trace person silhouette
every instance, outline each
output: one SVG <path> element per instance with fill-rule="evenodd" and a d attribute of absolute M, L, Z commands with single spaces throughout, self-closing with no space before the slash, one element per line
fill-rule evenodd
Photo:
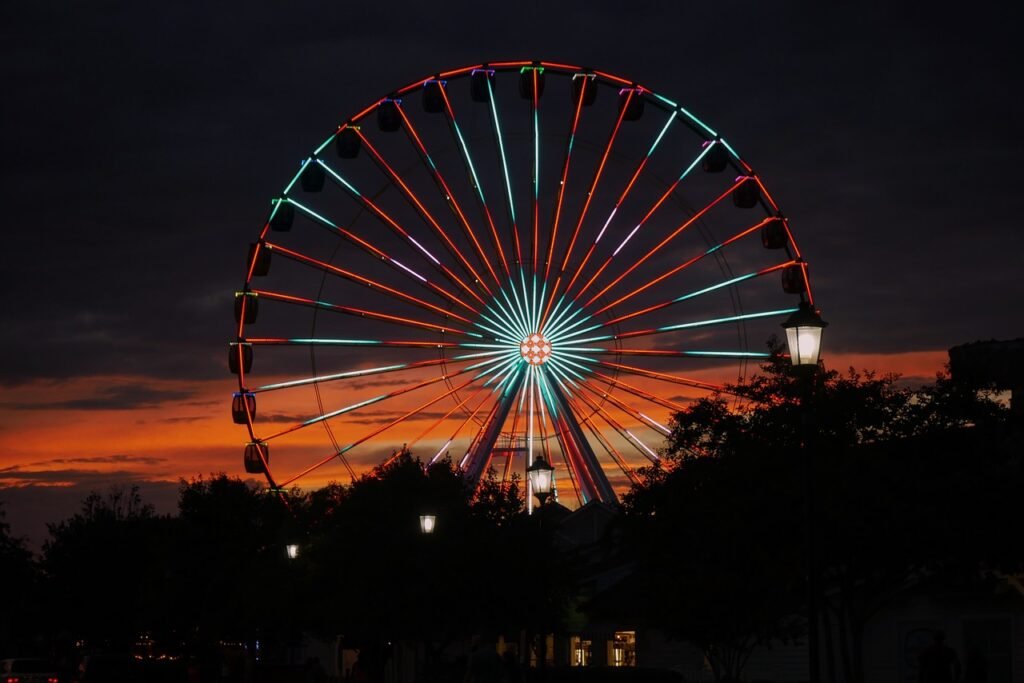
<path fill-rule="evenodd" d="M 943 631 L 937 629 L 933 634 L 933 642 L 921 652 L 919 658 L 918 683 L 957 683 L 960 679 L 961 673 L 960 662 L 954 650 L 945 644 L 945 635 Z"/>

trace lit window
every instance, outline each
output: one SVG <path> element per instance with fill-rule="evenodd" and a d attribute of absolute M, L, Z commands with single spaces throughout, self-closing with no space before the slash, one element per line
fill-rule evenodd
<path fill-rule="evenodd" d="M 616 667 L 636 667 L 636 638 L 635 631 L 617 631 L 614 635 L 614 639 L 608 642 L 609 655 L 608 660 L 610 665 Z"/>
<path fill-rule="evenodd" d="M 570 666 L 575 666 L 579 667 L 591 665 L 591 641 L 582 639 L 579 635 L 570 637 Z"/>

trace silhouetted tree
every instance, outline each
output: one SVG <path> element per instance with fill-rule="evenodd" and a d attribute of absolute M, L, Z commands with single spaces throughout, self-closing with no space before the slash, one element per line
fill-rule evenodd
<path fill-rule="evenodd" d="M 37 568 L 31 553 L 26 547 L 24 539 L 13 537 L 10 533 L 10 527 L 5 518 L 5 511 L 0 501 L 0 651 L 13 651 L 17 648 L 26 646 L 25 637 L 31 634 L 38 625 L 37 620 L 41 611 L 33 608 L 34 602 L 38 599 Z"/>
<path fill-rule="evenodd" d="M 83 501 L 80 511 L 64 521 L 48 525 L 50 537 L 43 546 L 43 566 L 47 581 L 47 595 L 51 603 L 48 613 L 54 616 L 54 622 L 70 628 L 73 634 L 91 641 L 126 645 L 142 632 L 159 630 L 169 607 L 168 542 L 171 520 L 155 514 L 152 507 L 142 501 L 137 487 L 115 486 L 105 495 L 93 492 Z"/>
<path fill-rule="evenodd" d="M 259 638 L 270 653 L 274 645 L 288 645 L 298 637 L 303 626 L 298 601 L 304 581 L 304 563 L 290 562 L 286 554 L 286 544 L 300 542 L 293 516 L 300 511 L 305 499 L 296 492 L 289 496 L 291 511 L 277 495 L 255 484 L 220 474 L 181 482 L 174 540 L 175 554 L 173 563 L 174 585 L 178 598 L 173 616 L 182 637 L 200 644 L 210 644 L 220 640 L 252 642 Z"/>
<path fill-rule="evenodd" d="M 935 383 L 915 390 L 898 385 L 896 377 L 850 371 L 844 375 L 832 370 L 818 375 L 808 403 L 814 417 L 812 447 L 816 511 L 814 550 L 822 579 L 826 672 L 833 680 L 862 681 L 861 642 L 865 623 L 907 582 L 956 574 L 978 576 L 979 562 L 996 561 L 993 548 L 1005 550 L 1004 564 L 1016 562 L 1006 540 L 997 541 L 981 513 L 1010 519 L 1013 496 L 986 498 L 974 492 L 1008 491 L 1007 481 L 1020 482 L 1020 466 L 999 446 L 1006 410 L 990 396 L 965 389 L 941 375 Z M 751 645 L 794 635 L 792 618 L 802 596 L 804 544 L 803 473 L 800 451 L 803 386 L 787 360 L 776 355 L 748 384 L 727 388 L 741 400 L 737 408 L 720 396 L 699 400 L 676 416 L 662 467 L 646 470 L 644 481 L 626 497 L 643 578 L 662 587 L 650 611 L 665 628 L 703 646 L 719 677 L 738 677 Z"/>

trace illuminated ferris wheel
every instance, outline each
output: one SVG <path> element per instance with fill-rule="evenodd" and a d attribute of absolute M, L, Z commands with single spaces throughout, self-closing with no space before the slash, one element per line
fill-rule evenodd
<path fill-rule="evenodd" d="M 276 199 L 248 255 L 245 280 L 235 299 L 236 337 L 228 361 L 238 380 L 232 418 L 248 430 L 245 471 L 264 474 L 272 487 L 311 486 L 356 474 L 408 450 L 429 463 L 448 456 L 474 487 L 491 469 L 505 481 L 541 456 L 564 471 L 562 502 L 613 501 L 641 465 L 656 461 L 672 415 L 725 380 L 742 380 L 747 362 L 768 356 L 762 344 L 801 303 L 812 304 L 807 268 L 785 218 L 760 177 L 716 131 L 673 101 L 630 80 L 600 71 L 551 62 L 519 61 L 475 65 L 426 77 L 380 98 L 347 120 L 307 157 Z"/>

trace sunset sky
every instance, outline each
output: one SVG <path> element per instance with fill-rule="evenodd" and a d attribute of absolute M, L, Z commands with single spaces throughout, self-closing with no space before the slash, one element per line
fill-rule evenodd
<path fill-rule="evenodd" d="M 0 496 L 13 531 L 41 543 L 45 524 L 69 514 L 87 492 L 134 482 L 161 511 L 172 511 L 179 479 L 219 472 L 241 476 L 245 428 L 232 424 L 228 406 L 237 381 L 226 369 L 226 344 L 234 338 L 233 293 L 244 284 L 247 248 L 259 235 L 269 205 L 308 154 L 349 117 L 396 87 L 444 70 L 497 59 L 545 59 L 609 70 L 671 97 L 722 133 L 757 170 L 785 212 L 810 266 L 816 302 L 828 322 L 825 364 L 900 373 L 910 381 L 928 381 L 943 367 L 948 347 L 973 340 L 1021 337 L 1023 235 L 1019 217 L 1022 96 L 1015 61 L 1017 17 L 979 9 L 952 17 L 935 10 L 840 10 L 793 3 L 632 3 L 588 2 L 510 4 L 483 9 L 479 4 L 328 6 L 312 3 L 226 5 L 117 3 L 100 6 L 42 2 L 6 7 L 0 65 L 5 79 L 5 223 L 0 288 L 6 295 L 0 335 Z M 353 454 L 353 464 L 366 468 L 428 426 L 422 420 L 401 426 L 374 448 Z M 338 425 L 345 438 L 355 438 L 391 415 L 380 411 Z M 735 380 L 735 368 L 706 366 L 695 375 L 710 382 Z M 318 453 L 331 444 L 318 429 L 307 445 Z M 334 469 L 310 484 L 344 476 Z M 275 415 L 303 413 L 278 404 Z M 370 389 L 350 386 L 354 401 Z"/>

